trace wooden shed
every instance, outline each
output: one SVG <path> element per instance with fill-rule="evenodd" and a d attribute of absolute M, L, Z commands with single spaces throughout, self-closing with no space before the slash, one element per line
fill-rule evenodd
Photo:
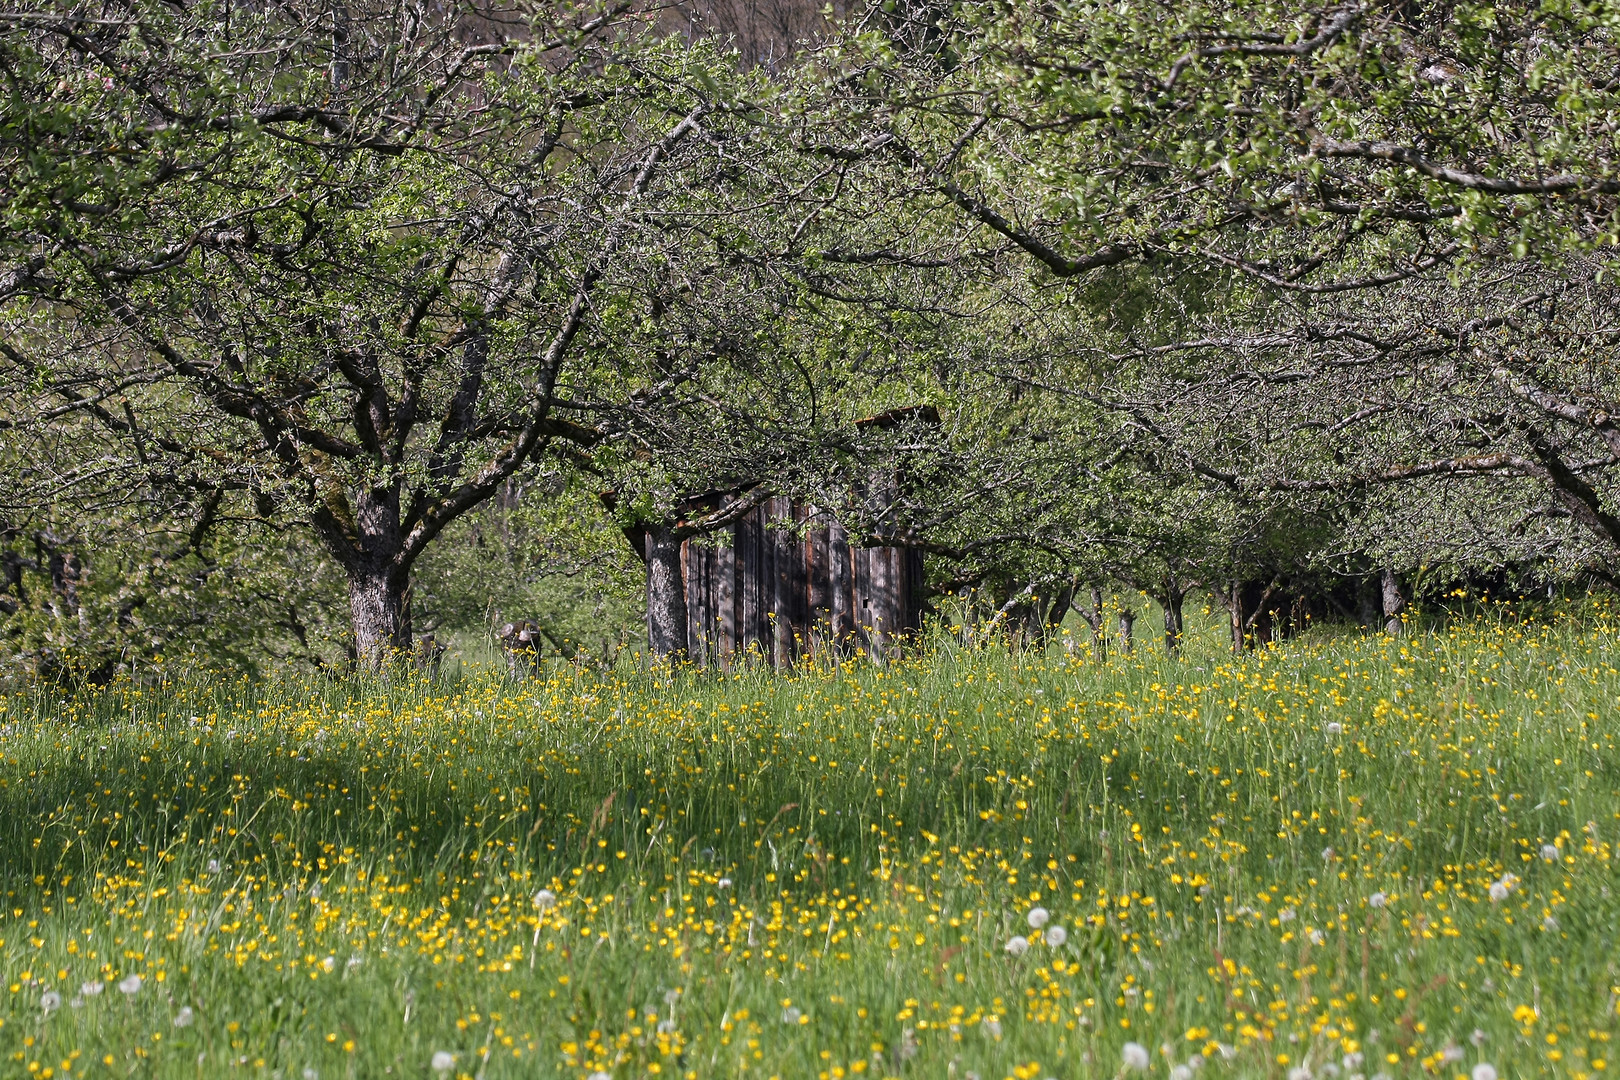
<path fill-rule="evenodd" d="M 682 542 L 681 566 L 687 609 L 687 653 L 696 664 L 727 663 L 740 654 L 767 659 L 778 667 L 791 666 L 801 656 L 862 649 L 879 658 L 893 653 L 900 639 L 921 628 L 924 580 L 921 551 L 902 547 L 854 547 L 840 524 L 828 513 L 778 497 L 767 499 L 718 536 L 693 537 Z M 722 508 L 732 496 L 720 496 L 716 505 Z"/>

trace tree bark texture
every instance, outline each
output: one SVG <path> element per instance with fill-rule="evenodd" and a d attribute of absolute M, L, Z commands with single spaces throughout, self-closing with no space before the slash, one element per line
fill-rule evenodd
<path fill-rule="evenodd" d="M 1184 627 L 1183 610 L 1184 593 L 1180 584 L 1172 574 L 1165 579 L 1162 601 L 1164 616 L 1164 639 L 1166 655 L 1174 655 L 1179 648 Z"/>
<path fill-rule="evenodd" d="M 649 650 L 654 659 L 678 660 L 686 657 L 688 621 L 685 584 L 682 575 L 681 556 L 682 541 L 674 529 L 664 525 L 648 525 L 646 532 L 646 575 L 647 621 Z"/>
<path fill-rule="evenodd" d="M 397 655 L 408 653 L 413 646 L 409 597 L 409 574 L 396 572 L 389 566 L 350 566 L 348 576 L 351 617 L 357 663 L 366 669 L 377 671 Z"/>
<path fill-rule="evenodd" d="M 1395 637 L 1403 633 L 1404 625 L 1401 614 L 1406 605 L 1406 599 L 1401 588 L 1399 578 L 1392 569 L 1386 568 L 1381 572 L 1380 593 L 1385 632 Z"/>
<path fill-rule="evenodd" d="M 1119 640 L 1121 653 L 1126 656 L 1130 656 L 1133 651 L 1133 633 L 1135 614 L 1131 609 L 1125 608 L 1120 611 L 1119 618 Z"/>

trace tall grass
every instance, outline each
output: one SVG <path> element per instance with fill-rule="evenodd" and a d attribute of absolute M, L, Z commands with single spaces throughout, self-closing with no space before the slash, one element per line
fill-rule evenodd
<path fill-rule="evenodd" d="M 1607 1076 L 1620 987 L 1615 852 L 1620 835 L 1619 660 L 1611 608 L 1594 602 L 1542 620 L 1497 610 L 1406 638 L 1323 636 L 1234 658 L 1196 641 L 1183 658 L 1019 654 L 947 643 L 899 664 L 663 676 L 557 668 L 525 683 L 499 677 L 116 686 L 93 696 L 18 695 L 0 705 L 2 1065 L 15 1076 L 746 1076 L 1113 1077 L 1140 1045 L 1153 1075 L 1462 1075 L 1487 1062 L 1501 1075 Z"/>

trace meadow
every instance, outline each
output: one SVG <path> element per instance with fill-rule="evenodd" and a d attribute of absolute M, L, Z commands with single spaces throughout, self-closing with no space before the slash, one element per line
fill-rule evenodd
<path fill-rule="evenodd" d="M 21 1077 L 475 1077 L 1037 1080 L 1047 1077 L 1603 1077 L 1619 1070 L 1620 890 L 1620 653 L 1615 610 L 1595 599 L 1547 609 L 1490 608 L 1402 637 L 1321 633 L 1238 657 L 1195 642 L 1182 656 L 1094 657 L 1083 647 L 1034 655 L 937 641 L 918 657 L 883 666 L 859 660 L 786 674 L 594 672 L 561 665 L 523 682 L 487 670 L 454 677 L 120 685 L 77 696 L 38 690 L 0 699 L 0 1074 Z"/>

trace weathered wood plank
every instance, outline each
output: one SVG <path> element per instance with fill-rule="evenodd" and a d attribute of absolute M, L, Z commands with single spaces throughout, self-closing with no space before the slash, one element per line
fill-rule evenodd
<path fill-rule="evenodd" d="M 835 518 L 828 525 L 828 583 L 831 630 L 836 648 L 841 651 L 847 648 L 855 630 L 855 603 L 853 555 L 845 528 Z"/>

